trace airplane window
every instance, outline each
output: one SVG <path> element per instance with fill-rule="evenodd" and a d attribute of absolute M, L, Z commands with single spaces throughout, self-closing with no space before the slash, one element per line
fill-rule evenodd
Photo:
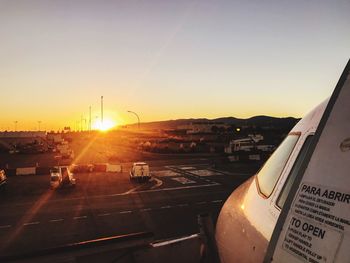
<path fill-rule="evenodd" d="M 284 204 L 289 193 L 292 185 L 300 168 L 302 161 L 303 161 L 312 141 L 313 136 L 308 136 L 305 141 L 302 147 L 290 173 L 281 193 L 277 201 L 277 205 L 278 207 L 283 208 Z"/>
<path fill-rule="evenodd" d="M 285 139 L 268 160 L 264 165 L 257 175 L 258 185 L 260 192 L 267 197 L 271 194 L 284 167 L 300 135 L 290 134 Z"/>

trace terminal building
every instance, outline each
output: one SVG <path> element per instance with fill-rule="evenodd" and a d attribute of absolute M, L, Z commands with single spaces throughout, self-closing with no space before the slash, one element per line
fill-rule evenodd
<path fill-rule="evenodd" d="M 46 138 L 46 132 L 44 131 L 2 131 L 4 132 L 0 132 L 0 138 Z"/>

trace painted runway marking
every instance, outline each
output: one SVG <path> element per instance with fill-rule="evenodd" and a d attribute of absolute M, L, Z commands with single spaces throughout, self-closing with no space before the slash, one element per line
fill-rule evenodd
<path fill-rule="evenodd" d="M 163 206 L 159 208 L 163 209 L 168 209 L 172 207 L 170 206 Z"/>
<path fill-rule="evenodd" d="M 53 219 L 49 221 L 51 222 L 61 222 L 65 220 L 62 218 L 58 219 Z"/>
<path fill-rule="evenodd" d="M 207 169 L 218 173 L 219 173 L 223 175 L 230 175 L 228 176 L 232 175 L 230 176 L 234 175 L 243 176 L 241 175 L 246 176 L 252 175 L 252 173 L 236 172 L 229 172 L 216 169 L 212 168 Z"/>
<path fill-rule="evenodd" d="M 180 204 L 176 206 L 180 207 L 185 207 L 190 205 L 188 204 Z"/>
<path fill-rule="evenodd" d="M 98 216 L 101 217 L 112 215 L 109 213 L 105 213 L 101 214 L 96 215 Z"/>
<path fill-rule="evenodd" d="M 100 198 L 131 195 L 129 194 L 135 194 L 151 192 L 172 191 L 176 191 L 185 189 L 189 189 L 202 188 L 219 186 L 222 184 L 215 182 L 213 182 L 209 184 L 199 185 L 193 185 L 174 187 L 170 187 L 157 189 L 141 190 L 138 191 L 139 188 L 143 187 L 143 185 L 141 185 L 126 192 L 104 195 L 94 195 L 89 197 L 89 199 Z M 66 198 L 58 200 L 50 200 L 50 203 L 66 202 L 76 200 L 84 200 L 87 198 L 85 197 L 77 197 L 73 198 Z M 30 202 L 24 202 L 26 203 L 21 203 L 13 204 L 16 206 L 32 205 L 34 203 Z M 0 207 L 6 207 L 10 205 L 8 205 L 0 205 Z"/>
<path fill-rule="evenodd" d="M 117 195 L 126 195 L 134 193 L 139 189 L 143 187 L 143 185 L 140 185 L 136 187 L 131 189 L 126 192 L 118 194 L 114 194 Z M 109 196 L 114 196 L 112 195 L 111 195 Z"/>
<path fill-rule="evenodd" d="M 156 185 L 152 186 L 151 189 L 154 189 L 160 187 L 163 183 L 163 181 L 154 177 L 154 178 L 151 179 L 151 181 L 154 180 L 152 181 L 156 181 Z"/>
<path fill-rule="evenodd" d="M 214 203 L 219 203 L 223 201 L 221 200 L 215 200 L 210 202 Z"/>
<path fill-rule="evenodd" d="M 131 189 L 134 191 L 129 191 L 122 193 L 118 193 L 109 195 L 95 196 L 95 198 L 111 197 L 118 196 L 123 196 L 131 194 L 145 193 L 150 192 L 170 191 L 173 191 L 185 189 L 203 188 L 207 187 L 220 186 L 221 184 L 216 182 L 214 183 L 202 185 L 195 185 L 185 186 L 166 188 L 156 189 L 144 190 L 136 191 L 136 189 Z M 81 198 L 76 198 L 79 199 L 83 199 Z M 70 200 L 74 200 L 76 199 L 72 199 Z"/>
<path fill-rule="evenodd" d="M 175 178 L 171 178 L 171 179 L 180 183 L 184 185 L 187 184 L 192 184 L 196 183 L 196 182 L 187 178 L 183 177 L 173 177 Z"/>
<path fill-rule="evenodd" d="M 37 225 L 41 222 L 38 221 L 34 221 L 36 222 L 32 222 L 24 223 L 23 226 L 26 226 Z"/>
<path fill-rule="evenodd" d="M 74 220 L 85 219 L 88 217 L 85 215 L 83 216 L 78 216 L 73 218 Z"/>
<path fill-rule="evenodd" d="M 183 170 L 195 170 L 198 168 L 191 166 L 180 166 L 180 169 Z"/>
<path fill-rule="evenodd" d="M 209 170 L 204 169 L 200 170 L 190 171 L 190 173 L 191 173 L 198 176 L 202 177 L 213 176 L 221 175 L 221 173 L 219 173 Z"/>
<path fill-rule="evenodd" d="M 126 214 L 131 213 L 133 212 L 129 210 L 127 211 L 122 211 L 118 213 L 120 214 Z"/>
<path fill-rule="evenodd" d="M 182 174 L 177 172 L 176 172 L 172 170 L 160 170 L 162 171 L 157 171 L 153 172 L 153 175 L 160 177 L 172 177 L 179 176 Z"/>
<path fill-rule="evenodd" d="M 1 227 L 0 225 L 0 229 L 10 228 L 12 226 L 10 225 L 2 225 Z"/>
<path fill-rule="evenodd" d="M 143 212 L 147 211 L 151 211 L 153 209 L 151 208 L 146 208 L 139 210 Z"/>
<path fill-rule="evenodd" d="M 206 204 L 206 202 L 198 202 L 195 204 L 201 205 Z"/>
<path fill-rule="evenodd" d="M 167 191 L 172 191 L 186 189 L 202 188 L 209 187 L 217 186 L 222 185 L 219 183 L 211 183 L 213 184 L 198 185 L 184 186 L 178 187 L 166 188 L 158 189 L 148 190 L 144 190 L 133 192 L 133 194 L 138 193 L 154 192 Z M 116 195 L 112 195 L 110 196 L 122 195 L 124 194 L 117 194 Z"/>

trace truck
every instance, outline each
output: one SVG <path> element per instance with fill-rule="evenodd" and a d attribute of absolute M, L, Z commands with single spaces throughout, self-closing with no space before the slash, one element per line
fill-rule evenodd
<path fill-rule="evenodd" d="M 150 170 L 148 164 L 144 162 L 134 162 L 130 172 L 130 180 L 145 181 L 146 181 L 150 180 L 151 176 Z"/>
<path fill-rule="evenodd" d="M 60 187 L 69 186 L 75 186 L 76 182 L 73 173 L 71 173 L 68 166 L 56 166 L 50 170 L 50 184 L 52 189 L 55 189 Z"/>

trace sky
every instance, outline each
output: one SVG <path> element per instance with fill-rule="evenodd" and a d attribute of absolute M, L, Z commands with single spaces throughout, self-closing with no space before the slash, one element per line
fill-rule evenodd
<path fill-rule="evenodd" d="M 119 0 L 61 0 L 57 1 L 11 0 L 0 0 L 0 87 L 1 93 L 0 114 L 0 130 L 13 130 L 17 120 L 17 129 L 36 130 L 40 124 L 42 129 L 59 129 L 66 125 L 74 128 L 81 119 L 87 119 L 91 105 L 93 121 L 100 118 L 100 96 L 104 96 L 105 116 L 121 124 L 136 122 L 136 117 L 127 110 L 138 112 L 141 122 L 183 118 L 212 118 L 230 116 L 245 118 L 260 115 L 301 117 L 331 94 L 350 56 L 350 0 L 309 0 L 305 1 L 265 0 L 238 1 L 232 0 L 169 1 L 165 0 Z"/>

